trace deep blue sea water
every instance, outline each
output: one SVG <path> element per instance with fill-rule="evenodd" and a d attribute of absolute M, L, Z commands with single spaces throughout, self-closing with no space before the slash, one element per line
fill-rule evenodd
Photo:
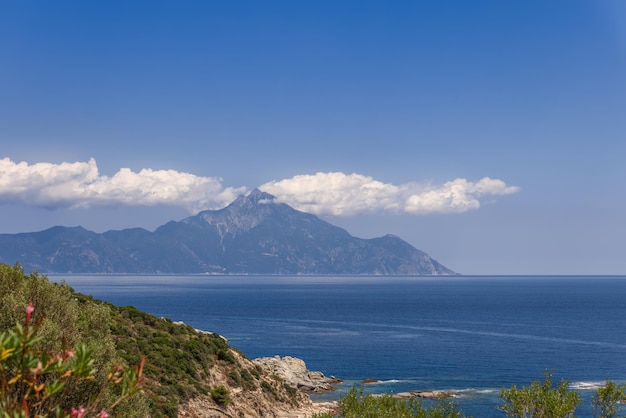
<path fill-rule="evenodd" d="M 544 370 L 553 370 L 555 380 L 569 378 L 573 387 L 598 384 L 608 377 L 618 382 L 626 382 L 626 277 L 491 277 L 462 276 L 433 277 L 189 276 L 55 276 L 53 280 L 64 280 L 78 291 L 120 305 L 132 305 L 151 313 L 187 323 L 197 328 L 220 333 L 250 358 L 278 355 L 303 358 L 309 368 L 345 379 L 340 391 L 322 396 L 334 399 L 354 384 L 366 378 L 376 378 L 382 383 L 366 387 L 367 391 L 392 393 L 420 389 L 458 390 L 463 396 L 457 400 L 464 412 L 475 417 L 503 417 L 496 409 L 500 389 L 542 379 Z M 581 390 L 586 402 L 578 409 L 578 417 L 592 417 L 591 390 Z"/>

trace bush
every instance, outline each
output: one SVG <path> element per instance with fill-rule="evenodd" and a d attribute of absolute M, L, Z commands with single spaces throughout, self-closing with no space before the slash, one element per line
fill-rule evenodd
<path fill-rule="evenodd" d="M 104 365 L 115 357 L 115 347 L 110 337 L 109 322 L 110 313 L 108 308 L 101 303 L 95 303 L 74 293 L 72 288 L 65 284 L 52 283 L 44 276 L 33 273 L 27 276 L 19 264 L 12 266 L 0 263 L 0 330 L 10 329 L 17 323 L 21 323 L 24 307 L 31 303 L 36 307 L 42 319 L 38 332 L 40 339 L 36 346 L 41 349 L 60 351 L 64 345 L 72 347 L 84 344 L 93 350 L 94 363 Z"/>
<path fill-rule="evenodd" d="M 211 390 L 210 394 L 213 400 L 219 405 L 225 405 L 231 402 L 230 398 L 229 397 L 229 392 L 225 387 L 221 386 L 216 386 Z"/>
<path fill-rule="evenodd" d="M 92 352 L 83 345 L 74 351 L 69 350 L 57 351 L 40 350 L 36 348 L 42 338 L 39 333 L 42 320 L 32 323 L 31 317 L 35 307 L 30 303 L 26 309 L 26 317 L 23 324 L 17 324 L 13 329 L 0 333 L 0 410 L 4 417 L 77 417 L 98 416 L 102 418 L 109 417 L 105 409 L 111 410 L 138 390 L 142 374 L 143 363 L 135 370 L 115 366 L 107 375 L 106 383 L 94 398 L 86 398 L 81 391 L 80 383 L 92 381 L 96 372 L 93 366 Z M 121 385 L 118 398 L 111 403 L 107 403 L 104 396 L 108 385 Z M 68 399 L 77 403 L 67 407 Z"/>
<path fill-rule="evenodd" d="M 592 402 L 594 410 L 594 416 L 598 418 L 613 418 L 617 416 L 617 412 L 616 405 L 622 400 L 626 399 L 626 384 L 619 385 L 607 378 L 605 385 L 597 390 L 596 394 L 592 397 Z"/>
<path fill-rule="evenodd" d="M 503 389 L 500 393 L 500 398 L 505 402 L 498 408 L 510 417 L 519 418 L 533 417 L 534 418 L 564 418 L 573 417 L 576 409 L 582 402 L 581 396 L 576 392 L 569 390 L 569 380 L 563 380 L 555 387 L 552 386 L 551 373 L 547 372 L 544 375 L 544 382 L 533 381 L 530 386 L 518 389 L 515 385 L 508 389 Z"/>
<path fill-rule="evenodd" d="M 230 364 L 235 364 L 236 362 L 235 358 L 234 357 L 228 350 L 229 349 L 221 349 L 217 352 L 217 356 L 218 360 L 220 360 Z"/>
<path fill-rule="evenodd" d="M 150 396 L 150 414 L 153 418 L 178 416 L 178 406 L 196 395 L 209 394 L 211 389 L 207 383 L 212 367 L 221 357 L 228 367 L 232 364 L 231 379 L 239 379 L 240 377 L 236 370 L 238 365 L 234 356 L 228 351 L 229 347 L 225 340 L 216 333 L 200 333 L 190 326 L 183 324 L 175 324 L 165 318 L 158 318 L 153 315 L 140 311 L 133 307 L 118 307 L 110 305 L 112 320 L 116 324 L 112 331 L 118 348 L 123 348 L 119 354 L 129 362 L 142 356 L 146 358 L 146 384 L 144 389 Z"/>
<path fill-rule="evenodd" d="M 0 332 L 14 330 L 15 324 L 22 324 L 24 317 L 24 307 L 31 303 L 37 310 L 37 337 L 29 348 L 44 353 L 56 353 L 77 352 L 80 347 L 84 346 L 89 348 L 94 374 L 88 379 L 68 379 L 64 384 L 64 395 L 59 406 L 63 411 L 78 405 L 86 405 L 88 400 L 97 396 L 101 398 L 102 402 L 111 405 L 120 396 L 119 385 L 107 385 L 108 372 L 113 367 L 125 366 L 127 364 L 118 361 L 110 327 L 111 312 L 108 306 L 89 297 L 75 293 L 72 288 L 65 284 L 52 283 L 44 276 L 34 273 L 27 275 L 19 264 L 12 266 L 0 262 Z M 118 415 L 133 417 L 146 416 L 146 400 L 140 393 L 119 403 L 114 412 Z M 139 364 L 141 356 L 138 356 L 132 364 Z M 101 393 L 103 386 L 105 391 Z"/>
<path fill-rule="evenodd" d="M 434 406 L 424 407 L 420 399 L 414 398 L 406 400 L 395 398 L 388 394 L 377 396 L 371 394 L 363 395 L 363 389 L 357 390 L 356 385 L 343 397 L 339 400 L 339 404 L 341 411 L 338 417 L 343 418 L 457 418 L 465 417 L 463 413 L 459 411 L 456 404 L 448 401 L 440 401 Z M 317 415 L 318 418 L 329 418 L 333 415 L 327 414 Z"/>

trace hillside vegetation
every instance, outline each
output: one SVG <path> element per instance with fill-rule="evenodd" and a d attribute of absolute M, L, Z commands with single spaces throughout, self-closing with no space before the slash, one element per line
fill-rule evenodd
<path fill-rule="evenodd" d="M 46 277 L 36 273 L 26 274 L 20 265 L 0 264 L 0 332 L 6 331 L 23 321 L 24 307 L 32 303 L 40 320 L 38 349 L 43 351 L 64 350 L 84 345 L 92 350 L 95 369 L 99 371 L 92 380 L 82 383 L 62 405 L 67 411 L 73 406 L 85 404 L 105 387 L 107 370 L 113 365 L 133 367 L 145 361 L 143 370 L 144 382 L 142 391 L 126 399 L 110 411 L 111 415 L 127 417 L 225 416 L 242 417 L 254 416 L 279 417 L 312 405 L 310 398 L 250 361 L 241 353 L 231 348 L 223 337 L 213 333 L 198 331 L 189 326 L 143 312 L 133 307 L 118 307 L 75 292 L 69 285 L 50 282 Z M 104 406 L 116 398 L 115 388 L 110 388 L 101 402 Z"/>

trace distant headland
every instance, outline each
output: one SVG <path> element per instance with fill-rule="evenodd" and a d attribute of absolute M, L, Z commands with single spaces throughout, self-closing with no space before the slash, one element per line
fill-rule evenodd
<path fill-rule="evenodd" d="M 241 195 L 227 207 L 219 210 L 208 210 L 179 221 L 170 221 L 152 232 L 141 228 L 108 231 L 100 234 L 80 227 L 66 227 L 58 226 L 39 232 L 12 234 L 0 234 L 0 262 L 11 264 L 18 262 L 28 271 L 36 270 L 43 273 L 81 274 L 85 273 L 108 274 L 118 273 L 137 274 L 200 274 L 359 275 L 452 275 L 457 274 L 397 236 L 390 235 L 369 239 L 358 238 L 314 215 L 296 210 L 286 204 L 277 202 L 274 196 L 256 189 L 246 196 Z"/>

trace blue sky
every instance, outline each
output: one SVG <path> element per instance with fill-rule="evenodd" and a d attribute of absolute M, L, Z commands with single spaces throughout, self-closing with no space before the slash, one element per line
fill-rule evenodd
<path fill-rule="evenodd" d="M 626 274 L 626 189 L 626 3 L 619 1 L 335 1 L 162 1 L 0 1 L 0 233 L 36 231 L 56 225 L 80 225 L 95 231 L 141 226 L 149 229 L 200 210 L 220 208 L 237 195 L 259 187 L 293 206 L 314 213 L 362 238 L 395 233 L 455 271 L 467 274 Z"/>

